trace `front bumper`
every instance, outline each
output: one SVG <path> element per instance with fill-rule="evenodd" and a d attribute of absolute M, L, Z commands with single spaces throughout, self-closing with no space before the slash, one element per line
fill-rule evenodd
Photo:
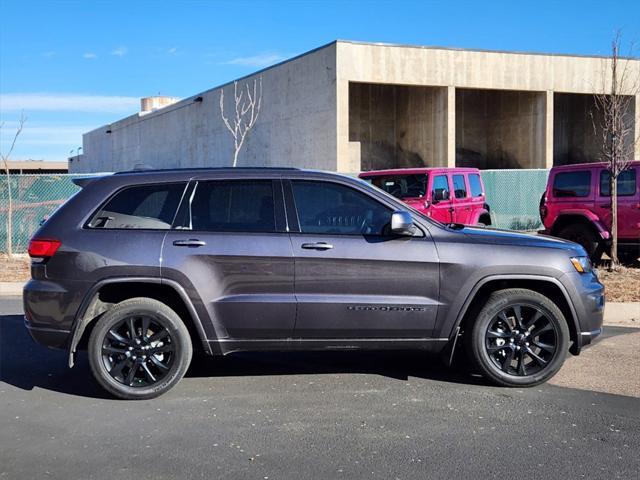
<path fill-rule="evenodd" d="M 570 349 L 572 354 L 577 355 L 586 347 L 593 344 L 597 337 L 601 335 L 603 326 L 605 302 L 604 287 L 594 274 L 582 274 L 570 272 L 564 275 L 561 280 L 568 293 L 574 308 L 574 313 L 577 319 L 576 330 L 576 337 Z"/>
<path fill-rule="evenodd" d="M 593 331 L 585 332 L 581 332 L 580 337 L 581 349 L 584 349 L 592 345 L 597 342 L 603 331 L 602 327 Z"/>

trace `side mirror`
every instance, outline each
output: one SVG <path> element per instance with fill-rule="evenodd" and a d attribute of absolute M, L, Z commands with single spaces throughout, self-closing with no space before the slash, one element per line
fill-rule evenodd
<path fill-rule="evenodd" d="M 432 201 L 434 204 L 449 199 L 449 191 L 443 188 L 438 188 L 432 191 Z"/>
<path fill-rule="evenodd" d="M 409 236 L 413 236 L 415 232 L 416 227 L 414 225 L 413 220 L 411 214 L 407 211 L 402 210 L 393 212 L 391 219 L 391 232 L 397 235 Z"/>

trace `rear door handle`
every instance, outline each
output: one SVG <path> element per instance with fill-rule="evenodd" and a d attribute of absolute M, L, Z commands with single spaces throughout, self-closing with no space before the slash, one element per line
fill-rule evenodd
<path fill-rule="evenodd" d="M 329 244 L 325 242 L 317 242 L 313 243 L 303 243 L 300 247 L 304 249 L 321 250 L 328 250 L 333 248 L 333 245 Z"/>
<path fill-rule="evenodd" d="M 190 239 L 186 240 L 175 240 L 173 243 L 174 247 L 175 246 L 196 247 L 205 246 L 207 242 L 196 239 Z"/>

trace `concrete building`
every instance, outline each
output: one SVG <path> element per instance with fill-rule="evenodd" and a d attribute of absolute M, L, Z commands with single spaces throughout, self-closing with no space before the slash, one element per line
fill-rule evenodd
<path fill-rule="evenodd" d="M 480 168 L 548 168 L 553 165 L 598 160 L 598 135 L 594 133 L 590 112 L 597 115 L 592 94 L 607 89 L 608 59 L 596 57 L 464 50 L 337 41 L 238 80 L 241 85 L 262 77 L 263 93 L 259 119 L 248 137 L 239 158 L 239 166 L 292 166 L 348 172 L 380 168 L 414 166 L 476 166 Z M 232 109 L 233 89 L 233 82 L 179 101 L 154 104 L 165 107 L 136 114 L 83 135 L 83 155 L 70 165 L 73 172 L 117 171 L 143 164 L 156 168 L 198 166 L 229 166 L 233 157 L 232 138 L 222 122 L 219 105 L 221 88 L 225 90 L 226 108 Z M 637 136 L 640 123 L 640 97 L 625 84 L 622 93 L 635 96 L 627 121 L 634 125 Z M 629 77 L 640 78 L 640 60 L 628 60 Z"/>

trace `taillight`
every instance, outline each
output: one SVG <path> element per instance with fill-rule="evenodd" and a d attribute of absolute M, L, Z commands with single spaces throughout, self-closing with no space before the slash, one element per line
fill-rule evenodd
<path fill-rule="evenodd" d="M 29 243 L 28 249 L 28 253 L 30 257 L 35 258 L 48 258 L 53 256 L 57 251 L 61 244 L 61 242 L 57 240 L 47 239 L 32 239 Z"/>

